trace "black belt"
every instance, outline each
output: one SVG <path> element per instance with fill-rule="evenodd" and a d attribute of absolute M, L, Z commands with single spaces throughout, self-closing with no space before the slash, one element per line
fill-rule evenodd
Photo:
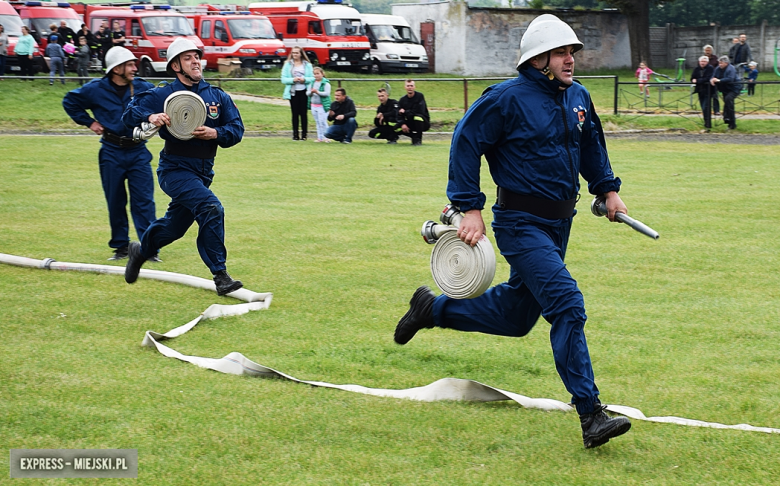
<path fill-rule="evenodd" d="M 167 140 L 165 141 L 164 153 L 168 155 L 172 155 L 202 159 L 211 159 L 215 158 L 217 151 L 217 144 L 213 143 L 208 145 L 201 145 L 189 143 L 177 143 Z"/>
<path fill-rule="evenodd" d="M 144 142 L 140 140 L 136 141 L 130 137 L 119 136 L 115 134 L 108 132 L 104 131 L 102 138 L 106 141 L 110 143 L 118 146 L 121 148 L 128 148 L 135 147 Z"/>
<path fill-rule="evenodd" d="M 498 186 L 496 203 L 501 209 L 523 211 L 545 219 L 563 219 L 573 217 L 575 206 L 580 196 L 573 199 L 567 200 L 551 200 L 539 198 L 533 196 L 517 194 Z"/>

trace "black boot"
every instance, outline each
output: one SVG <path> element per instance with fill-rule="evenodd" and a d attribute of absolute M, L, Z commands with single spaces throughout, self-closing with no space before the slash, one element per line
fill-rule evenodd
<path fill-rule="evenodd" d="M 434 328 L 432 306 L 435 295 L 428 286 L 421 286 L 415 292 L 410 301 L 410 309 L 400 320 L 395 330 L 394 339 L 396 343 L 403 345 L 413 338 L 418 331 L 424 328 Z"/>
<path fill-rule="evenodd" d="M 125 271 L 125 278 L 126 282 L 132 284 L 137 280 L 141 267 L 146 260 L 146 258 L 142 256 L 140 243 L 136 242 L 130 242 L 128 246 L 128 260 Z"/>
<path fill-rule="evenodd" d="M 235 291 L 243 287 L 242 281 L 232 279 L 225 269 L 217 272 L 213 277 L 216 287 L 217 295 L 222 296 Z"/>
<path fill-rule="evenodd" d="M 620 417 L 610 418 L 604 411 L 606 407 L 597 402 L 595 411 L 589 414 L 580 415 L 583 439 L 585 448 L 594 448 L 607 443 L 610 439 L 626 433 L 631 428 L 631 424 L 628 418 L 624 417 Z"/>

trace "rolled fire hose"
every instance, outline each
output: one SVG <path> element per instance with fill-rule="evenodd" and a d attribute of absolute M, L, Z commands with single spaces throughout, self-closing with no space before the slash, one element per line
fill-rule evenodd
<path fill-rule="evenodd" d="M 485 234 L 474 247 L 461 241 L 457 234 L 457 230 L 463 217 L 457 208 L 448 204 L 440 215 L 441 225 L 429 220 L 424 223 L 420 233 L 428 244 L 435 244 L 431 257 L 431 272 L 437 286 L 447 296 L 456 299 L 468 299 L 480 296 L 489 288 L 495 275 L 496 261 L 494 249 Z"/>
<path fill-rule="evenodd" d="M 241 315 L 251 311 L 267 309 L 271 304 L 272 293 L 257 293 L 242 289 L 227 295 L 247 302 L 246 304 L 228 305 L 211 305 L 195 319 L 166 333 L 147 331 L 141 346 L 153 347 L 166 357 L 170 357 L 221 373 L 266 378 L 279 378 L 316 387 L 323 387 L 375 396 L 431 402 L 445 400 L 485 402 L 511 400 L 526 408 L 554 411 L 572 412 L 574 408 L 569 404 L 554 399 L 532 398 L 486 385 L 473 380 L 453 378 L 443 378 L 424 386 L 405 389 L 389 389 L 373 388 L 352 384 L 333 384 L 325 382 L 302 380 L 254 362 L 238 352 L 232 352 L 221 358 L 210 358 L 185 355 L 161 343 L 186 334 L 202 321 L 222 317 Z M 620 405 L 608 405 L 606 410 L 638 420 L 660 423 L 670 423 L 679 425 L 769 433 L 780 433 L 780 429 L 746 424 L 727 425 L 672 416 L 648 417 L 639 409 Z M 102 273 L 124 274 L 124 267 L 116 266 L 58 262 L 50 258 L 39 260 L 0 253 L 0 263 L 33 268 L 45 269 L 86 271 Z M 140 277 L 169 281 L 214 290 L 213 282 L 187 275 L 141 269 Z M 155 278 L 166 273 L 171 278 Z"/>
<path fill-rule="evenodd" d="M 168 96 L 164 103 L 164 112 L 171 118 L 171 125 L 167 127 L 168 132 L 178 139 L 186 141 L 193 138 L 192 132 L 206 122 L 207 109 L 204 101 L 200 96 L 189 91 L 176 91 Z M 140 127 L 133 128 L 133 140 L 147 140 L 157 134 L 160 128 L 149 122 L 143 122 Z"/>

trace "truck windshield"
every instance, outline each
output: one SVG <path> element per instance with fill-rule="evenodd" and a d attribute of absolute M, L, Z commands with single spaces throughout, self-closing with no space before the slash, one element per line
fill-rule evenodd
<path fill-rule="evenodd" d="M 394 26 L 396 33 L 397 38 L 397 42 L 410 43 L 421 44 L 410 27 L 406 26 Z"/>
<path fill-rule="evenodd" d="M 150 36 L 162 36 L 185 35 L 194 35 L 194 31 L 185 17 L 171 16 L 155 16 L 149 17 L 141 18 L 141 22 L 146 33 Z"/>
<path fill-rule="evenodd" d="M 370 25 L 369 29 L 376 39 L 377 42 L 413 43 L 418 44 L 417 38 L 409 27 L 403 26 L 381 25 Z"/>
<path fill-rule="evenodd" d="M 234 39 L 275 39 L 276 35 L 270 20 L 266 19 L 244 18 L 239 19 L 232 19 L 228 20 L 228 25 Z"/>
<path fill-rule="evenodd" d="M 4 28 L 5 33 L 9 36 L 15 37 L 19 37 L 22 35 L 21 32 L 22 21 L 18 16 L 6 15 L 0 15 L 0 24 L 2 24 Z"/>
<path fill-rule="evenodd" d="M 356 36 L 363 35 L 360 21 L 357 19 L 331 19 L 327 20 L 324 20 L 324 24 L 326 35 Z"/>
<path fill-rule="evenodd" d="M 50 32 L 50 24 L 55 24 L 59 29 L 60 25 L 60 22 L 64 20 L 69 28 L 71 28 L 74 32 L 80 30 L 81 23 L 78 19 L 46 18 L 31 18 L 32 28 L 38 32 L 38 33 L 48 35 Z"/>

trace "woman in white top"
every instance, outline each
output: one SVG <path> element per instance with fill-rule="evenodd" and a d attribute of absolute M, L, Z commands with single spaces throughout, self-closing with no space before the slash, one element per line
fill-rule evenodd
<path fill-rule="evenodd" d="M 289 56 L 282 69 L 281 81 L 285 86 L 283 98 L 289 100 L 292 114 L 293 140 L 307 140 L 307 109 L 308 102 L 307 91 L 314 81 L 312 65 L 301 48 L 296 46 L 291 49 Z M 299 119 L 301 130 L 299 137 Z"/>

